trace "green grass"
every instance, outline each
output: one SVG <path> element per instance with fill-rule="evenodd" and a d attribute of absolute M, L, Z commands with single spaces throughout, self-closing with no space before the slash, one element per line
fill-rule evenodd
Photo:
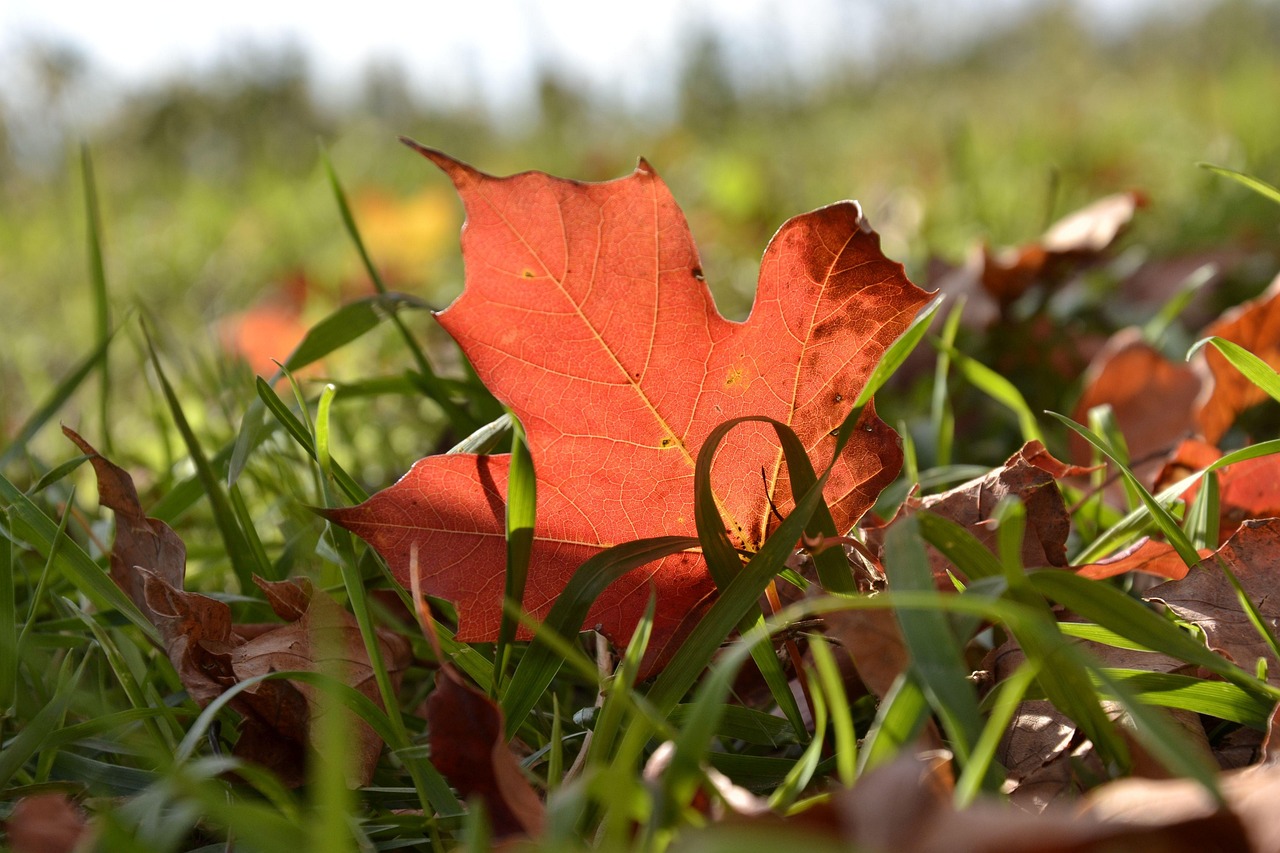
<path fill-rule="evenodd" d="M 979 239 L 1000 245 L 1034 239 L 1047 221 L 1098 195 L 1140 185 L 1155 199 L 1120 249 L 1066 299 L 1026 300 L 996 335 L 963 326 L 958 306 L 942 305 L 934 348 L 922 347 L 924 322 L 886 360 L 876 404 L 887 421 L 905 423 L 920 475 L 895 485 L 880 509 L 893 510 L 915 481 L 933 491 L 1000 461 L 1033 436 L 1060 452 L 1069 428 L 1042 410 L 1070 411 L 1075 382 L 1030 359 L 1024 322 L 1049 317 L 1068 339 L 1106 336 L 1124 317 L 1106 310 L 1132 256 L 1230 247 L 1250 256 L 1211 297 L 1209 312 L 1262 287 L 1276 265 L 1276 209 L 1265 196 L 1280 174 L 1280 62 L 1265 37 L 1277 19 L 1263 6 L 1227 5 L 1213 12 L 1221 26 L 1144 35 L 1123 50 L 1090 41 L 1073 26 L 1021 32 L 934 69 L 901 62 L 873 81 L 850 75 L 794 104 L 773 97 L 735 104 L 719 125 L 647 126 L 622 120 L 575 135 L 547 125 L 506 137 L 458 115 L 445 123 L 410 114 L 395 129 L 355 121 L 328 134 L 325 155 L 309 139 L 261 137 L 231 172 L 178 168 L 176 152 L 135 147 L 139 109 L 107 127 L 56 176 L 0 178 L 0 277 L 22 283 L 6 292 L 0 416 L 0 819 L 26 794 L 65 790 L 94 815 L 106 848 L 128 850 L 485 849 L 484 815 L 458 798 L 430 761 L 422 706 L 434 687 L 435 653 L 404 608 L 409 598 L 374 553 L 309 509 L 358 502 L 429 451 L 523 448 L 522 436 L 422 309 L 443 306 L 461 287 L 455 242 L 442 243 L 407 270 L 385 263 L 357 199 L 368 189 L 443 191 L 393 140 L 392 129 L 438 141 L 490 172 L 538 167 L 581 178 L 615 177 L 643 152 L 683 200 L 720 303 L 741 316 L 768 236 L 786 217 L 857 193 L 888 248 L 922 282 L 930 258 L 960 259 Z M 447 604 L 439 605 L 442 653 L 501 706 L 527 775 L 547 802 L 547 831 L 534 847 L 660 850 L 695 837 L 713 849 L 732 835 L 690 805 L 696 791 L 718 800 L 707 773 L 714 767 L 782 812 L 805 811 L 907 750 L 932 718 L 958 761 L 957 805 L 997 794 L 1004 774 L 995 748 L 1021 698 L 1047 698 L 1071 716 L 1122 776 L 1132 749 L 1101 703 L 1120 702 L 1142 747 L 1172 770 L 1216 790 L 1215 772 L 1182 749 L 1158 707 L 1184 708 L 1232 727 L 1261 728 L 1280 692 L 1117 586 L 1020 565 L 1025 508 L 1002 505 L 994 555 L 956 524 L 924 513 L 892 529 L 886 554 L 890 592 L 861 596 L 839 547 L 819 555 L 815 572 L 826 590 L 770 615 L 758 603 L 802 536 L 835 535 L 821 499 L 822 478 L 779 426 L 798 503 L 778 533 L 745 565 L 727 544 L 709 490 L 710 456 L 732 423 L 715 432 L 699 459 L 698 541 L 674 537 L 623 544 L 584 564 L 529 644 L 512 640 L 523 614 L 508 606 L 498 644 L 469 646 L 452 639 Z M 202 711 L 187 696 L 150 622 L 106 575 L 112 530 L 85 459 L 57 433 L 59 421 L 81 430 L 136 478 L 146 511 L 174 527 L 188 547 L 187 588 L 226 601 L 238 623 L 271 618 L 252 577 L 307 577 L 351 610 L 383 708 L 327 673 L 275 672 L 261 679 L 305 682 L 322 697 L 317 760 L 297 790 L 231 754 L 240 717 L 229 700 L 262 682 L 243 682 Z M 632 567 L 697 544 L 706 554 L 722 593 L 663 673 L 637 683 L 645 629 L 614 663 L 576 630 L 603 586 Z M 312 281 L 305 340 L 270 381 L 220 354 L 209 316 L 249 307 L 268 282 L 298 268 Z M 1154 495 L 1130 481 L 1137 508 L 1125 516 L 1079 494 L 1072 558 L 1097 560 L 1154 526 L 1191 561 L 1197 544 L 1214 540 L 1215 489 L 1179 518 L 1172 506 L 1186 482 Z M 841 653 L 810 621 L 830 612 L 891 607 L 912 661 L 883 701 L 850 690 L 836 663 Z M 1071 637 L 1164 653 L 1213 672 L 1214 680 L 1110 668 L 1073 646 Z M 993 693 L 980 693 L 969 678 L 981 629 L 1019 640 L 1028 660 Z M 509 520 L 508 598 L 517 602 L 537 502 L 529 469 Z M 354 718 L 368 723 L 386 744 L 371 784 L 350 791 L 344 781 Z M 1159 343 L 1184 355 L 1197 327 L 1180 316 L 1192 297 L 1170 288 Z M 770 634 L 806 644 L 807 699 L 794 698 Z M 397 685 L 383 661 L 378 628 L 406 636 L 415 660 Z M 1274 397 L 1276 372 L 1225 341 L 1207 341 Z M 947 555 L 966 581 L 955 594 L 935 591 L 925 544 Z M 640 772 L 662 742 L 673 750 L 665 772 L 647 781 Z M 1277 450 L 1267 441 L 1232 452 L 1213 468 Z M 1101 455 L 1124 456 L 1106 435 L 1088 434 Z M 1058 626 L 1051 606 L 1064 605 L 1085 621 Z M 1233 25 L 1236 44 L 1211 35 Z"/>

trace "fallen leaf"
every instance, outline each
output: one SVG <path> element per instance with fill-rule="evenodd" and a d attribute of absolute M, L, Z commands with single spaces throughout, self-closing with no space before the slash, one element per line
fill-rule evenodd
<path fill-rule="evenodd" d="M 116 530 L 110 557 L 110 573 L 113 580 L 151 620 L 155 621 L 146 604 L 144 590 L 145 576 L 135 569 L 142 568 L 161 576 L 172 586 L 181 587 L 184 579 L 186 554 L 184 543 L 168 525 L 157 519 L 147 517 L 143 511 L 132 477 L 124 470 L 100 455 L 90 444 L 69 427 L 62 426 L 63 433 L 89 457 L 97 479 L 100 504 L 113 510 L 116 520 Z"/>
<path fill-rule="evenodd" d="M 887 524 L 865 529 L 867 543 L 876 549 L 881 549 L 889 526 L 899 519 L 923 509 L 962 525 L 994 553 L 996 533 L 989 522 L 996 506 L 1007 496 L 1017 496 L 1025 505 L 1027 522 L 1022 548 L 1022 560 L 1025 567 L 1066 567 L 1066 539 L 1070 530 L 1070 520 L 1055 478 L 1076 475 L 1089 469 L 1064 464 L 1048 453 L 1040 442 L 1033 440 L 1008 459 L 1002 467 L 938 495 L 908 499 L 896 517 Z M 947 571 L 964 574 L 930 545 L 927 554 L 939 589 L 953 589 Z"/>
<path fill-rule="evenodd" d="M 427 701 L 427 725 L 430 741 L 432 763 L 464 798 L 477 797 L 483 802 L 495 840 L 517 835 L 539 836 L 545 826 L 545 809 L 539 797 L 525 777 L 505 738 L 502 712 L 491 699 L 467 683 L 449 664 L 444 664 L 436 676 L 436 687 Z"/>
<path fill-rule="evenodd" d="M 1106 559 L 1074 567 L 1077 574 L 1092 579 L 1103 579 L 1117 576 L 1132 571 L 1138 571 L 1174 580 L 1185 577 L 1189 569 L 1173 546 L 1169 543 L 1144 537 L 1129 547 Z M 1202 549 L 1198 552 L 1202 558 L 1213 554 L 1213 549 Z"/>
<path fill-rule="evenodd" d="M 1140 329 L 1128 328 L 1115 333 L 1087 368 L 1084 379 L 1084 389 L 1072 415 L 1078 423 L 1088 424 L 1088 411 L 1103 403 L 1111 406 L 1117 426 L 1125 439 L 1132 468 L 1144 484 L 1151 485 L 1167 453 L 1193 431 L 1193 408 L 1202 386 L 1200 375 L 1188 364 L 1172 362 L 1143 339 Z M 1081 464 L 1090 460 L 1092 450 L 1084 439 L 1073 432 L 1068 438 L 1072 458 Z"/>
<path fill-rule="evenodd" d="M 70 853 L 77 849 L 90 849 L 87 845 L 91 834 L 86 816 L 64 793 L 50 792 L 24 797 L 18 800 L 5 824 L 7 839 L 13 853 Z"/>
<path fill-rule="evenodd" d="M 165 639 L 167 652 L 193 700 L 203 706 L 235 684 L 270 672 L 298 670 L 326 673 L 357 689 L 381 708 L 382 703 L 360 630 L 351 614 L 304 579 L 270 582 L 255 578 L 276 614 L 286 621 L 281 624 L 232 625 L 230 610 L 223 602 L 173 588 L 157 576 L 149 576 L 146 589 L 150 608 L 160 616 L 157 625 Z M 313 747 L 311 721 L 320 703 L 316 688 L 311 685 L 270 678 L 242 691 L 230 703 L 244 718 L 234 754 L 273 769 L 286 785 L 297 786 L 305 781 L 309 750 Z M 368 785 L 384 742 L 364 721 L 353 717 L 349 785 Z M 385 665 L 396 685 L 411 657 L 406 639 L 388 631 L 377 632 Z"/>
<path fill-rule="evenodd" d="M 1280 678 L 1279 662 L 1249 620 L 1231 584 L 1219 564 L 1219 559 L 1229 567 L 1273 634 L 1280 628 L 1280 598 L 1275 594 L 1280 578 L 1280 518 L 1245 521 L 1214 557 L 1203 560 L 1190 570 L 1184 578 L 1162 584 L 1149 590 L 1143 598 L 1164 603 L 1180 617 L 1203 630 L 1210 648 L 1225 654 L 1245 669 L 1251 670 L 1260 658 L 1267 660 L 1269 681 L 1276 684 Z"/>
<path fill-rule="evenodd" d="M 1007 308 L 1035 286 L 1056 283 L 1105 252 L 1129 223 L 1137 209 L 1147 203 L 1144 194 L 1137 192 L 1125 192 L 1104 197 L 1064 217 L 1050 226 L 1038 240 L 1019 247 L 995 249 L 985 245 L 975 248 L 962 266 L 940 274 L 936 282 L 943 293 L 966 296 L 965 319 L 968 325 L 983 326 L 1004 316 Z"/>
<path fill-rule="evenodd" d="M 847 654 L 864 686 L 879 699 L 883 699 L 896 679 L 906 668 L 910 660 L 896 615 L 889 607 L 835 611 L 824 616 L 825 632 Z"/>
<path fill-rule="evenodd" d="M 1216 472 L 1219 485 L 1219 542 L 1225 542 L 1244 520 L 1280 516 L 1280 453 L 1241 461 L 1224 467 Z M 1216 461 L 1222 454 L 1216 447 L 1194 439 L 1182 442 L 1162 470 L 1157 482 L 1157 487 L 1162 488 Z M 1194 500 L 1200 488 L 1200 482 L 1196 482 L 1180 496 L 1188 504 Z"/>
<path fill-rule="evenodd" d="M 464 294 L 437 318 L 463 350 L 486 385 L 521 418 L 537 474 L 538 515 L 523 607 L 541 619 L 581 562 L 611 545 L 643 537 L 694 534 L 694 461 L 708 432 L 726 420 L 744 415 L 772 417 L 794 428 L 819 469 L 829 462 L 836 428 L 848 413 L 879 357 L 904 330 L 928 296 L 907 280 L 900 264 L 885 259 L 856 202 L 839 203 L 792 219 L 777 232 L 764 255 L 755 307 L 746 323 L 727 322 L 716 311 L 683 216 L 664 184 L 643 160 L 631 177 L 588 185 L 533 172 L 496 179 L 435 151 L 418 148 L 453 180 L 467 210 L 462 249 L 468 273 Z M 328 510 L 327 517 L 358 534 L 384 556 L 400 581 L 407 584 L 410 548 L 420 549 L 425 590 L 457 605 L 460 641 L 494 640 L 500 623 L 505 557 L 504 510 L 508 457 L 455 455 L 421 459 L 403 479 L 358 507 Z M 685 552 L 637 569 L 603 592 L 586 619 L 618 645 L 627 641 L 654 585 L 658 604 L 644 673 L 659 667 L 716 591 L 700 555 Z M 734 544 L 753 552 L 794 502 L 773 429 L 749 422 L 730 433 L 712 470 L 712 488 Z M 849 530 L 896 474 L 902 460 L 899 440 L 868 405 L 825 490 L 838 529 Z"/>
<path fill-rule="evenodd" d="M 1277 277 L 1262 295 L 1227 312 L 1203 330 L 1201 337 L 1218 336 L 1240 345 L 1275 369 L 1280 367 L 1280 277 Z M 1202 435 L 1208 443 L 1217 444 L 1244 410 L 1271 399 L 1235 368 L 1212 346 L 1206 348 L 1196 357 L 1205 359 L 1212 378 L 1212 383 L 1196 414 Z"/>
<path fill-rule="evenodd" d="M 1132 811 L 1109 807 L 1107 793 L 1115 786 L 1116 801 L 1125 793 L 1120 786 L 1139 784 L 1149 786 L 1150 796 L 1182 786 L 1181 780 L 1112 783 L 1098 789 L 1098 797 L 1083 814 L 1062 809 L 1036 815 L 984 798 L 959 811 L 953 806 L 949 756 L 935 753 L 902 756 L 865 774 L 852 789 L 834 792 L 829 799 L 787 818 L 770 815 L 711 827 L 688 836 L 673 851 L 733 849 L 704 842 L 746 826 L 767 833 L 781 826 L 805 848 L 830 849 L 837 844 L 872 853 L 1107 853 L 1118 851 L 1160 851 L 1164 853 L 1203 853 L 1209 851 L 1271 851 L 1267 837 L 1245 829 L 1253 818 L 1261 819 L 1268 804 L 1274 814 L 1274 802 L 1263 799 L 1271 783 L 1261 779 L 1232 791 L 1232 810 L 1214 809 L 1207 797 L 1189 800 L 1184 808 L 1151 809 L 1162 817 L 1154 821 L 1140 811 L 1138 798 Z"/>

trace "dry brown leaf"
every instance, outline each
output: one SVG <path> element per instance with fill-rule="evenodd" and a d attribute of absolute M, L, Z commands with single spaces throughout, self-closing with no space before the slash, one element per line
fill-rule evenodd
<path fill-rule="evenodd" d="M 826 634 L 838 643 L 850 659 L 865 688 L 882 700 L 896 679 L 906 667 L 910 659 L 895 614 L 887 608 L 836 611 L 825 615 Z"/>
<path fill-rule="evenodd" d="M 770 829 L 782 826 L 794 829 L 797 839 L 820 839 L 870 853 L 1124 853 L 1196 853 L 1276 849 L 1265 846 L 1266 838 L 1245 833 L 1252 810 L 1262 811 L 1262 796 L 1269 790 L 1257 781 L 1253 790 L 1241 790 L 1232 803 L 1237 812 L 1199 808 L 1184 811 L 1166 810 L 1159 821 L 1144 820 L 1144 814 L 1108 808 L 1107 790 L 1121 782 L 1099 788 L 1098 804 L 1082 815 L 1063 809 L 1035 815 L 996 801 L 980 800 L 963 811 L 956 811 L 951 801 L 950 763 L 947 756 L 929 752 L 918 756 L 905 755 L 866 774 L 851 790 L 835 792 L 829 801 L 787 819 L 769 816 L 745 824 Z M 677 850 L 699 849 L 697 833 Z M 1153 792 L 1176 783 L 1146 781 Z M 1263 842 L 1250 849 L 1249 841 Z M 719 826 L 706 831 L 713 836 Z"/>
<path fill-rule="evenodd" d="M 545 809 L 539 797 L 523 774 L 505 739 L 502 712 L 492 700 L 466 682 L 450 665 L 444 664 L 437 675 L 436 687 L 428 699 L 427 714 L 432 763 L 464 798 L 478 797 L 483 803 L 496 840 L 518 835 L 539 836 L 545 826 Z"/>
<path fill-rule="evenodd" d="M 157 519 L 147 517 L 140 505 L 140 500 L 131 476 L 123 469 L 103 457 L 86 441 L 70 428 L 62 426 L 63 433 L 89 457 L 97 478 L 100 504 L 113 510 L 116 518 L 116 533 L 110 557 L 110 573 L 113 580 L 149 618 L 153 616 L 146 605 L 144 587 L 145 576 L 135 570 L 140 567 L 161 576 L 171 585 L 180 588 L 183 584 L 185 569 L 185 545 L 169 526 Z"/>
<path fill-rule="evenodd" d="M 1144 537 L 1129 547 L 1103 560 L 1075 567 L 1077 574 L 1090 579 L 1105 579 L 1132 571 L 1138 571 L 1175 580 L 1185 577 L 1189 570 L 1174 547 L 1167 542 L 1154 540 Z M 1212 549 L 1202 549 L 1198 552 L 1202 558 L 1213 554 Z"/>
<path fill-rule="evenodd" d="M 255 578 L 277 615 L 287 621 L 282 624 L 234 625 L 227 604 L 204 596 L 175 589 L 156 576 L 150 576 L 145 587 L 169 656 L 193 700 L 203 706 L 240 681 L 271 672 L 295 670 L 321 672 L 337 677 L 383 707 L 358 625 L 350 613 L 302 579 L 274 583 Z M 286 785 L 295 786 L 305 782 L 312 716 L 319 704 L 315 687 L 272 678 L 240 692 L 230 704 L 245 717 L 235 749 L 236 756 L 257 762 L 278 773 Z M 349 783 L 357 786 L 369 783 L 384 743 L 363 720 L 352 719 L 353 736 Z M 409 661 L 409 647 L 404 638 L 391 632 L 378 631 L 384 662 L 396 684 Z"/>
<path fill-rule="evenodd" d="M 1008 459 L 1003 467 L 939 495 L 907 500 L 897 517 L 884 526 L 866 529 L 867 542 L 881 550 L 888 527 L 899 519 L 920 510 L 925 510 L 953 521 L 965 527 L 986 546 L 994 551 L 995 533 L 988 523 L 992 512 L 1002 499 L 1011 495 L 1019 497 L 1026 508 L 1027 526 L 1022 549 L 1022 560 L 1026 567 L 1066 567 L 1066 545 L 1071 523 L 1054 477 L 1078 473 L 1085 470 L 1066 465 L 1050 455 L 1039 441 L 1031 441 Z M 947 575 L 948 570 L 964 575 L 940 553 L 930 546 L 927 553 L 939 589 L 953 589 Z"/>
<path fill-rule="evenodd" d="M 21 798 L 14 805 L 5 827 L 12 853 L 71 853 L 76 850 L 90 850 L 92 833 L 85 815 L 65 793 L 49 792 Z"/>
<path fill-rule="evenodd" d="M 1257 608 L 1266 624 L 1273 633 L 1280 627 L 1280 596 L 1276 595 L 1280 577 L 1280 518 L 1245 521 L 1214 557 L 1200 561 L 1183 579 L 1168 582 L 1151 589 L 1144 597 L 1150 601 L 1160 601 L 1172 609 L 1179 617 L 1200 627 L 1205 633 L 1209 647 L 1226 655 L 1250 671 L 1261 657 L 1268 662 L 1269 681 L 1275 684 L 1280 677 L 1279 663 L 1249 620 L 1230 582 L 1218 564 L 1221 559 L 1233 571 L 1250 600 Z"/>
<path fill-rule="evenodd" d="M 1218 336 L 1240 345 L 1270 365 L 1273 369 L 1280 368 L 1280 277 L 1276 278 L 1262 295 L 1227 312 L 1203 330 L 1201 337 Z M 1196 414 L 1201 433 L 1207 442 L 1217 444 L 1244 410 L 1269 399 L 1266 394 L 1238 371 L 1214 347 L 1207 347 L 1199 357 L 1205 358 L 1212 377 L 1212 383 Z"/>
<path fill-rule="evenodd" d="M 1116 423 L 1125 439 L 1134 472 L 1148 486 L 1152 483 L 1166 453 L 1193 431 L 1193 407 L 1203 385 L 1200 376 L 1189 364 L 1173 362 L 1143 340 L 1139 329 L 1129 328 L 1116 333 L 1089 365 L 1084 378 L 1084 390 L 1071 417 L 1079 423 L 1088 423 L 1088 411 L 1096 405 L 1110 404 Z M 1069 437 L 1072 458 L 1082 464 L 1091 458 L 1090 445 L 1073 432 Z"/>

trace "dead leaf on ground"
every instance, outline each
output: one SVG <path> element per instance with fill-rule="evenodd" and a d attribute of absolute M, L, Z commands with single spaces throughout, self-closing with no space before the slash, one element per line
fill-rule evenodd
<path fill-rule="evenodd" d="M 1268 518 L 1280 516 L 1280 453 L 1233 463 L 1216 471 L 1219 485 L 1219 544 L 1226 541 L 1244 520 Z M 1214 462 L 1223 455 L 1215 446 L 1193 439 L 1182 442 L 1162 470 L 1157 482 L 1157 488 L 1163 488 Z M 1189 487 L 1180 497 L 1190 505 L 1199 491 L 1201 480 Z"/>
<path fill-rule="evenodd" d="M 319 672 L 335 676 L 382 707 L 381 698 L 355 617 L 304 579 L 270 582 L 254 578 L 283 624 L 236 625 L 231 622 L 230 609 L 221 601 L 175 589 L 154 575 L 147 580 L 148 601 L 154 610 L 171 660 L 193 699 L 202 706 L 238 682 L 266 673 L 295 670 Z M 316 687 L 270 678 L 239 693 L 230 704 L 245 717 L 234 754 L 264 765 L 278 773 L 287 785 L 296 786 L 305 781 L 314 712 L 321 707 Z M 366 722 L 353 717 L 349 782 L 356 786 L 369 783 L 384 743 Z M 386 667 L 396 685 L 410 659 L 408 642 L 399 635 L 379 630 L 379 640 Z"/>
<path fill-rule="evenodd" d="M 1070 519 L 1055 478 L 1079 474 L 1087 470 L 1062 463 L 1047 452 L 1040 442 L 1033 440 L 1008 459 L 1002 467 L 941 494 L 905 502 L 897 517 L 886 525 L 866 529 L 867 542 L 875 549 L 881 549 L 889 526 L 899 519 L 921 510 L 925 510 L 960 524 L 994 552 L 996 535 L 989 522 L 992 513 L 1001 500 L 1011 495 L 1018 497 L 1025 505 L 1027 524 L 1022 549 L 1023 565 L 1029 567 L 1066 567 L 1066 543 L 1070 530 Z M 964 575 L 931 545 L 927 554 L 939 589 L 954 589 L 947 575 L 948 570 Z"/>
<path fill-rule="evenodd" d="M 437 674 L 436 687 L 427 701 L 427 719 L 432 763 L 464 798 L 478 797 L 483 803 L 496 840 L 518 835 L 539 836 L 545 826 L 545 807 L 524 775 L 505 738 L 502 712 L 491 699 L 467 683 L 451 665 L 445 663 Z"/>
<path fill-rule="evenodd" d="M 186 552 L 184 543 L 168 525 L 157 519 L 147 517 L 142 509 L 132 477 L 123 469 L 103 457 L 86 441 L 69 427 L 63 426 L 62 432 L 88 456 L 96 474 L 100 504 L 113 510 L 116 520 L 116 532 L 110 556 L 110 573 L 113 580 L 149 618 L 153 616 L 146 604 L 144 590 L 145 576 L 135 570 L 139 567 L 155 573 L 171 585 L 180 588 L 184 582 Z"/>
<path fill-rule="evenodd" d="M 1267 659 L 1268 681 L 1280 684 L 1280 664 L 1249 620 L 1230 582 L 1218 564 L 1218 559 L 1226 562 L 1273 634 L 1280 626 L 1280 597 L 1276 594 L 1280 578 L 1280 518 L 1245 521 L 1215 556 L 1199 562 L 1184 578 L 1162 584 L 1148 591 L 1144 598 L 1166 604 L 1181 618 L 1201 628 L 1205 633 L 1209 647 L 1226 655 L 1245 669 L 1252 670 L 1259 658 Z"/>
<path fill-rule="evenodd" d="M 1101 404 L 1111 405 L 1117 426 L 1125 438 L 1132 469 L 1145 485 L 1150 486 L 1168 452 L 1193 431 L 1193 408 L 1202 386 L 1202 379 L 1189 364 L 1172 362 L 1143 339 L 1139 329 L 1129 328 L 1116 333 L 1086 369 L 1084 389 L 1071 417 L 1080 424 L 1088 424 L 1088 411 Z M 1073 432 L 1068 437 L 1072 459 L 1081 464 L 1091 461 L 1091 448 L 1083 438 Z"/>
<path fill-rule="evenodd" d="M 966 296 L 965 320 L 968 325 L 983 327 L 1005 314 L 1006 309 L 1033 287 L 1062 280 L 1072 271 L 1096 259 L 1105 252 L 1129 223 L 1137 209 L 1146 204 L 1145 196 L 1137 192 L 1125 192 L 1104 197 L 1058 220 L 1037 240 L 1019 247 L 993 249 L 986 245 L 975 248 L 961 267 L 940 274 L 936 279 L 937 288 L 951 296 Z"/>
<path fill-rule="evenodd" d="M 1212 346 L 1206 348 L 1196 357 L 1205 359 L 1213 380 L 1195 415 L 1202 435 L 1210 444 L 1217 444 L 1244 410 L 1271 398 L 1235 368 Z M 1262 295 L 1227 312 L 1203 330 L 1201 337 L 1218 336 L 1240 345 L 1275 369 L 1280 368 L 1280 277 L 1277 277 Z"/>
<path fill-rule="evenodd" d="M 145 517 L 130 475 L 99 454 L 74 431 L 63 430 L 90 457 L 98 477 L 101 503 L 116 513 L 117 531 L 112 551 L 112 578 L 129 594 L 158 629 L 168 655 L 191 699 L 203 708 L 235 684 L 261 674 L 290 670 L 322 672 L 338 678 L 383 707 L 359 627 L 350 613 L 303 579 L 275 582 L 254 578 L 283 624 L 233 624 L 230 606 L 213 598 L 183 590 L 186 551 L 179 537 L 163 522 Z M 229 704 L 244 717 L 234 754 L 273 769 L 287 785 L 296 786 L 305 781 L 312 716 L 318 707 L 316 687 L 271 678 L 239 693 Z M 365 722 L 354 718 L 349 781 L 354 785 L 368 784 L 384 743 Z M 388 672 L 396 684 L 411 658 L 407 640 L 391 631 L 377 631 Z"/>
<path fill-rule="evenodd" d="M 1204 809 L 1197 800 L 1189 810 L 1161 809 L 1161 820 L 1150 820 L 1140 812 L 1109 808 L 1109 789 L 1129 783 L 1111 783 L 1096 789 L 1097 804 L 1080 814 L 1066 808 L 1033 815 L 1003 803 L 981 799 L 960 812 L 953 806 L 950 760 L 946 754 L 903 755 L 865 774 L 852 789 L 833 793 L 829 801 L 787 818 L 765 816 L 739 825 L 792 829 L 798 838 L 817 838 L 875 853 L 1114 853 L 1118 851 L 1161 851 L 1165 853 L 1234 853 L 1277 849 L 1265 846 L 1267 839 L 1245 828 L 1254 815 L 1262 812 L 1270 781 L 1256 780 L 1232 790 L 1231 810 Z M 1179 782 L 1143 780 L 1153 795 Z M 697 833 L 691 836 L 688 849 L 697 849 Z M 704 831 L 714 836 L 719 826 Z M 1126 792 L 1117 788 L 1116 800 Z"/>
<path fill-rule="evenodd" d="M 1174 580 L 1185 577 L 1189 569 L 1173 546 L 1169 543 L 1144 537 L 1125 549 L 1103 560 L 1074 567 L 1077 574 L 1087 578 L 1099 580 L 1117 576 L 1132 571 L 1138 571 Z M 1202 549 L 1198 552 L 1202 558 L 1212 555 L 1213 549 Z"/>

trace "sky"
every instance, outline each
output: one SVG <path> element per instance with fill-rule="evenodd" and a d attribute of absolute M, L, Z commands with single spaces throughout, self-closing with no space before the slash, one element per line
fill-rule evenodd
<path fill-rule="evenodd" d="M 361 0 L 357 3 L 327 4 L 297 0 L 223 0 L 198 4 L 137 0 L 0 0 L 0 96 L 21 97 L 21 81 L 10 66 L 23 45 L 36 41 L 77 46 L 106 86 L 132 85 L 176 73 L 196 73 L 248 46 L 267 48 L 288 44 L 304 50 L 323 93 L 347 95 L 372 63 L 397 63 L 419 93 L 446 103 L 479 97 L 498 110 L 530 99 L 534 69 L 547 63 L 617 103 L 639 107 L 669 95 L 692 33 L 708 28 L 723 36 L 731 62 L 746 80 L 782 68 L 796 80 L 817 76 L 835 60 L 873 63 L 886 28 L 910 31 L 920 20 L 929 23 L 933 49 L 977 35 L 1046 0 L 530 0 Z M 1084 18 L 1105 30 L 1161 8 L 1190 8 L 1197 0 L 1070 0 Z"/>

